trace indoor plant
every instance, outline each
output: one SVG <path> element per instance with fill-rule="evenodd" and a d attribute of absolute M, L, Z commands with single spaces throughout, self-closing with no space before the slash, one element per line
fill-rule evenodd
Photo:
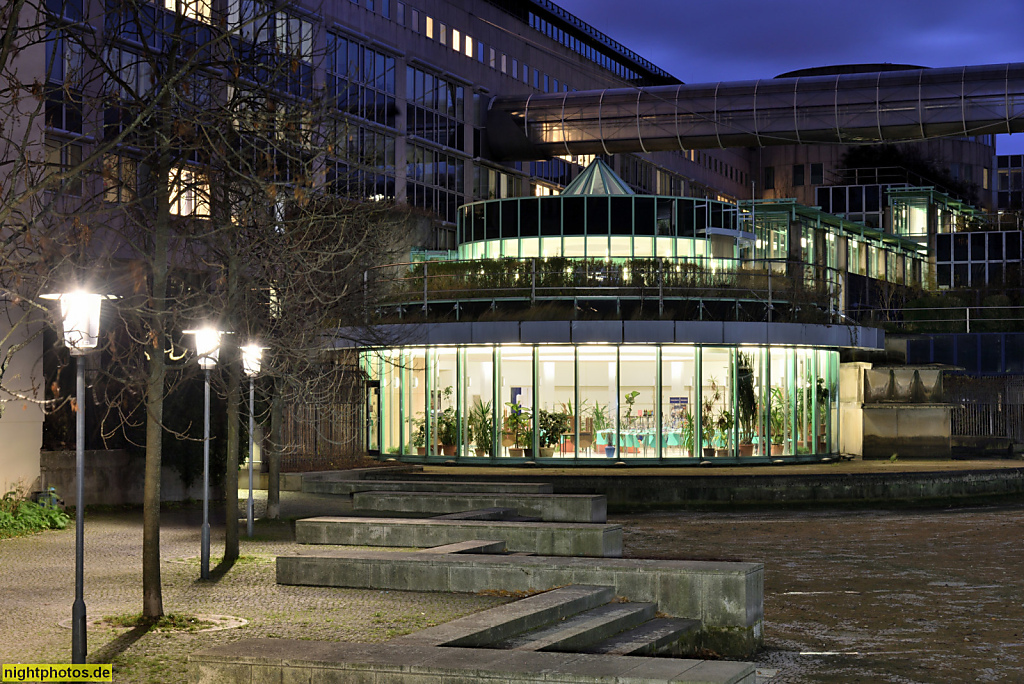
<path fill-rule="evenodd" d="M 491 414 L 492 402 L 485 402 L 478 396 L 471 407 L 468 418 L 468 425 L 472 440 L 475 445 L 475 452 L 478 457 L 492 456 L 493 428 L 493 418 Z"/>

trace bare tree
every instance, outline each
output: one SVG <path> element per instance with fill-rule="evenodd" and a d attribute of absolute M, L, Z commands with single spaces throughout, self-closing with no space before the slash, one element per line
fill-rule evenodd
<path fill-rule="evenodd" d="M 357 201 L 379 194 L 367 188 L 366 159 L 345 159 L 348 126 L 335 98 L 314 82 L 317 43 L 310 23 L 287 12 L 288 3 L 231 2 L 225 16 L 212 15 L 207 0 L 180 0 L 170 9 L 141 0 L 119 0 L 78 18 L 33 6 L 32 20 L 39 39 L 67 75 L 50 85 L 20 84 L 25 93 L 37 92 L 35 110 L 46 117 L 37 126 L 58 168 L 24 164 L 22 192 L 1 210 L 31 218 L 16 223 L 5 250 L 18 249 L 23 264 L 34 263 L 39 283 L 15 293 L 32 299 L 44 287 L 72 280 L 116 292 L 117 327 L 108 333 L 103 367 L 104 435 L 120 433 L 144 446 L 143 616 L 153 618 L 163 614 L 159 559 L 160 477 L 167 424 L 164 413 L 166 396 L 190 378 L 188 347 L 180 331 L 203 319 L 270 347 L 268 371 L 277 390 L 273 403 L 318 395 L 330 374 L 324 351 L 324 333 L 334 327 L 363 321 L 359 275 L 370 258 L 386 258 L 402 247 L 403 217 L 389 202 Z M 221 383 L 229 408 L 227 490 L 235 492 L 239 435 L 239 362 L 229 343 Z M 229 495 L 226 559 L 237 557 L 237 502 Z M 28 197 L 47 203 L 42 211 L 26 209 Z M 195 440 L 184 428 L 173 436 Z"/>

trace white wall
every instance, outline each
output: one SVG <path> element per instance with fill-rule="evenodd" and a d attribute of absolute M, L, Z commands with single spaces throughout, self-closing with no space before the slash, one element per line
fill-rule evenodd
<path fill-rule="evenodd" d="M 37 489 L 40 472 L 40 453 L 42 438 L 43 411 L 38 404 L 18 398 L 5 391 L 0 391 L 0 495 L 20 483 L 30 491 Z M 34 398 L 43 398 L 42 357 L 42 335 L 38 335 L 28 345 L 13 355 L 10 364 L 0 380 L 4 388 Z M 19 308 L 0 302 L 0 359 L 5 358 L 9 348 L 22 342 L 28 337 L 30 330 L 17 324 L 22 313 Z"/>

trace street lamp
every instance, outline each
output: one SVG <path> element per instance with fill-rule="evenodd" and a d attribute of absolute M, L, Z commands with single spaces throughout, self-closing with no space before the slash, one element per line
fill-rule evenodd
<path fill-rule="evenodd" d="M 86 662 L 87 649 L 86 632 L 86 608 L 84 599 L 84 478 L 85 414 L 85 398 L 84 359 L 79 358 L 76 362 L 77 387 L 76 398 L 76 543 L 75 598 L 72 610 L 72 664 L 82 664 Z M 82 357 L 88 350 L 96 348 L 98 342 L 100 313 L 103 300 L 114 297 L 79 291 L 67 293 L 41 295 L 46 299 L 55 299 L 60 301 L 64 343 L 72 356 Z"/>
<path fill-rule="evenodd" d="M 254 377 L 260 373 L 263 348 L 253 343 L 242 347 L 242 358 L 244 374 L 249 377 L 249 447 L 248 470 L 248 486 L 249 484 L 247 507 L 247 534 L 250 539 L 253 535 L 253 469 L 254 447 Z"/>
<path fill-rule="evenodd" d="M 209 579 L 210 541 L 209 508 L 209 453 L 210 431 L 210 371 L 216 366 L 219 354 L 220 340 L 222 332 L 213 328 L 207 327 L 197 330 L 187 330 L 182 332 L 195 335 L 197 357 L 200 367 L 204 370 L 205 380 L 205 392 L 203 468 L 203 521 L 201 531 L 201 579 Z"/>

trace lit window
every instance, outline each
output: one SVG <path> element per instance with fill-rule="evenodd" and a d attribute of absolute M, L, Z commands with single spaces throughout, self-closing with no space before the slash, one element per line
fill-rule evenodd
<path fill-rule="evenodd" d="M 205 176 L 186 168 L 177 168 L 169 172 L 168 177 L 170 208 L 170 214 L 180 216 L 209 217 L 210 213 L 209 196 L 209 185 Z"/>
<path fill-rule="evenodd" d="M 493 47 L 489 51 L 489 64 L 490 68 L 494 69 L 496 65 L 496 53 Z"/>
<path fill-rule="evenodd" d="M 454 52 L 461 52 L 461 35 L 458 30 L 453 28 L 451 32 L 451 46 Z"/>
<path fill-rule="evenodd" d="M 67 173 L 71 171 L 76 171 L 82 160 L 82 146 L 64 142 L 47 137 L 45 141 L 45 159 L 47 175 L 54 173 Z M 77 196 L 81 195 L 82 187 L 81 177 L 76 174 L 64 180 L 60 190 L 65 194 Z"/>
<path fill-rule="evenodd" d="M 434 31 L 433 18 L 428 15 L 425 18 L 425 34 L 428 38 L 433 39 L 434 35 Z"/>
<path fill-rule="evenodd" d="M 473 58 L 473 39 L 468 34 L 465 38 L 465 53 L 466 57 Z"/>
<path fill-rule="evenodd" d="M 137 188 L 137 162 L 132 159 L 113 154 L 104 155 L 102 173 L 104 189 L 104 201 L 115 203 L 129 202 L 135 199 Z"/>
<path fill-rule="evenodd" d="M 187 18 L 208 23 L 211 21 L 211 0 L 164 0 L 164 4 L 165 8 L 176 12 Z"/>

